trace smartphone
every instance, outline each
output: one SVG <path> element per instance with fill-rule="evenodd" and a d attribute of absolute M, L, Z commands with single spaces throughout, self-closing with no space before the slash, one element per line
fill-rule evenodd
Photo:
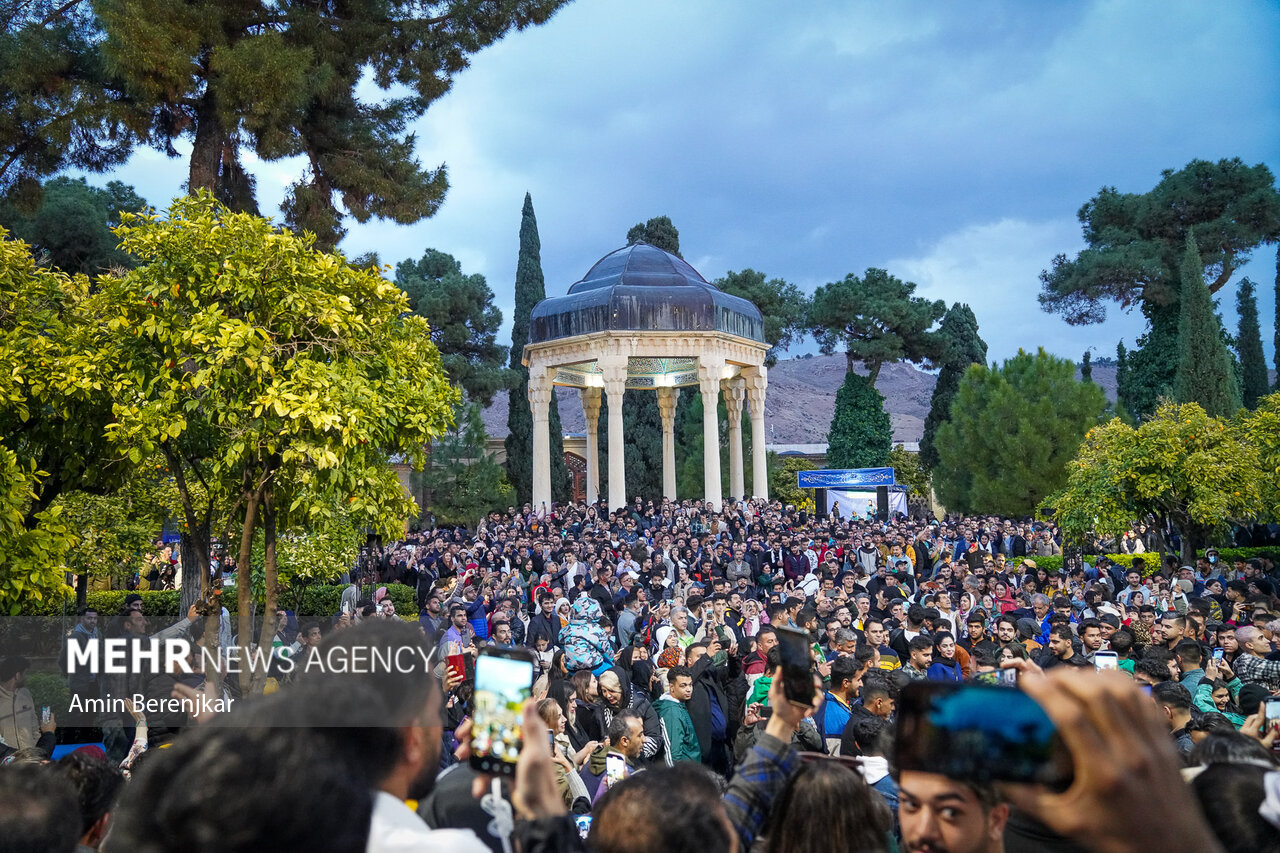
<path fill-rule="evenodd" d="M 1215 647 L 1212 652 L 1213 660 L 1217 663 L 1221 663 L 1224 659 L 1224 649 L 1221 647 Z"/>
<path fill-rule="evenodd" d="M 447 665 L 455 677 L 460 676 L 465 677 L 466 672 L 465 663 L 465 657 L 462 651 L 461 644 L 456 641 L 450 641 L 445 644 L 445 649 Z"/>
<path fill-rule="evenodd" d="M 589 835 L 592 819 L 592 815 L 576 815 L 574 818 L 577 829 L 581 838 L 585 840 Z"/>
<path fill-rule="evenodd" d="M 811 706 L 815 695 L 809 637 L 806 632 L 780 625 L 776 630 L 781 659 L 784 692 L 788 701 L 806 708 Z"/>
<path fill-rule="evenodd" d="M 605 778 L 607 787 L 611 787 L 626 778 L 627 772 L 625 759 L 620 755 L 613 753 L 606 754 L 606 761 Z"/>
<path fill-rule="evenodd" d="M 1099 651 L 1094 654 L 1095 669 L 1100 672 L 1106 670 L 1118 670 L 1118 654 L 1113 651 Z"/>
<path fill-rule="evenodd" d="M 1280 698 L 1274 697 L 1270 697 L 1265 700 L 1265 710 L 1266 724 L 1269 726 L 1280 726 Z"/>
<path fill-rule="evenodd" d="M 1016 686 L 1018 678 L 1018 670 L 1013 668 L 998 669 L 998 679 L 1000 684 L 1011 686 Z"/>
<path fill-rule="evenodd" d="M 42 706 L 41 711 L 41 725 L 46 724 L 50 722 L 52 718 L 52 713 L 51 706 Z"/>
<path fill-rule="evenodd" d="M 523 744 L 523 704 L 531 697 L 534 668 L 533 657 L 523 649 L 501 649 L 483 648 L 476 659 L 470 766 L 478 772 L 509 776 L 514 776 L 516 762 Z"/>
<path fill-rule="evenodd" d="M 1020 690 L 1006 686 L 936 682 L 914 682 L 903 687 L 899 701 L 894 763 L 902 770 L 925 772 L 982 783 L 998 781 L 1041 784 L 1055 791 L 1067 790 L 1073 779 L 1072 759 L 1051 721 L 1036 702 Z"/>

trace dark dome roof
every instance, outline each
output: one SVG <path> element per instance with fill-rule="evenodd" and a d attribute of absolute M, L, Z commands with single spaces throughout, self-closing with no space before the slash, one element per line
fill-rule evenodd
<path fill-rule="evenodd" d="M 530 344 L 605 331 L 718 331 L 763 342 L 763 317 L 751 302 L 725 293 L 713 286 L 683 259 L 646 243 L 636 243 L 613 251 L 596 262 L 582 279 L 570 286 L 565 296 L 546 298 L 535 306 L 531 315 Z"/>

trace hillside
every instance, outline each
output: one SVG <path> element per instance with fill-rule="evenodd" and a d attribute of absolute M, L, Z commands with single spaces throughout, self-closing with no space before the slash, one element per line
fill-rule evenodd
<path fill-rule="evenodd" d="M 828 356 L 818 355 L 781 361 L 769 371 L 769 385 L 766 406 L 766 431 L 769 445 L 824 443 L 834 411 L 835 396 L 844 378 L 845 359 L 842 354 Z M 882 368 L 877 384 L 891 417 L 894 442 L 919 442 L 937 377 L 907 364 L 892 364 Z M 586 429 L 577 390 L 559 387 L 556 391 L 562 425 L 566 433 L 581 433 Z M 507 436 L 507 394 L 499 394 L 492 406 L 483 412 L 483 419 L 488 436 L 499 438 Z M 1115 367 L 1094 365 L 1093 378 L 1112 400 L 1115 396 Z M 744 413 L 744 429 L 750 428 Z"/>

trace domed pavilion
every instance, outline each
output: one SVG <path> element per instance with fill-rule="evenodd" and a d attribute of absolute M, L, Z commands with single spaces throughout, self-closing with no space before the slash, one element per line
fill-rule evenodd
<path fill-rule="evenodd" d="M 549 408 L 553 385 L 578 388 L 586 420 L 587 460 L 586 498 L 594 503 L 599 497 L 597 430 L 603 392 L 608 418 L 608 505 L 612 510 L 627 504 L 622 406 L 625 389 L 655 391 L 662 420 L 664 497 L 676 499 L 674 420 L 678 388 L 696 385 L 702 395 L 705 456 L 704 499 L 719 511 L 722 505 L 717 396 L 723 394 L 728 414 L 730 499 L 745 498 L 741 418 L 744 398 L 748 403 L 752 430 L 753 470 L 752 497 L 767 498 L 764 408 L 767 377 L 762 313 L 751 302 L 719 291 L 683 259 L 643 242 L 617 249 L 600 259 L 565 295 L 544 299 L 532 310 L 529 341 L 521 359 L 529 371 L 529 398 L 533 419 L 533 507 L 551 504 Z"/>

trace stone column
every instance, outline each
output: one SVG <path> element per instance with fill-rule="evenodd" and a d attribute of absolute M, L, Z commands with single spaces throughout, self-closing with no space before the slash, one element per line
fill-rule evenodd
<path fill-rule="evenodd" d="M 742 500 L 745 495 L 741 417 L 745 388 L 745 383 L 739 376 L 723 382 L 723 394 L 727 411 L 730 473 L 729 478 L 729 500 Z"/>
<path fill-rule="evenodd" d="M 679 392 L 674 387 L 658 387 L 657 392 L 657 399 L 662 422 L 663 496 L 672 501 L 676 500 L 676 483 L 674 439 L 674 416 Z"/>
<path fill-rule="evenodd" d="M 603 373 L 604 388 L 607 404 L 608 426 L 608 506 L 611 511 L 625 506 L 627 502 L 625 475 L 625 451 L 622 408 L 627 377 L 627 357 L 603 357 L 597 361 Z"/>
<path fill-rule="evenodd" d="M 721 381 L 724 368 L 724 359 L 719 356 L 704 355 L 699 357 L 697 376 L 703 407 L 704 450 L 704 500 L 716 513 L 722 508 L 717 406 Z"/>
<path fill-rule="evenodd" d="M 767 369 L 762 365 L 743 372 L 745 383 L 745 392 L 750 411 L 753 447 L 753 483 L 752 494 L 754 498 L 768 500 L 768 479 L 764 417 L 767 380 Z"/>
<path fill-rule="evenodd" d="M 532 451 L 532 508 L 535 513 L 542 512 L 544 508 L 549 511 L 552 503 L 549 422 L 549 405 L 553 387 L 548 371 L 541 368 L 531 368 L 528 389 L 528 396 L 532 417 L 533 428 Z"/>
<path fill-rule="evenodd" d="M 601 389 L 593 387 L 579 389 L 586 425 L 586 449 L 587 459 L 586 488 L 586 499 L 588 504 L 594 504 L 599 498 L 598 421 L 601 405 Z"/>

